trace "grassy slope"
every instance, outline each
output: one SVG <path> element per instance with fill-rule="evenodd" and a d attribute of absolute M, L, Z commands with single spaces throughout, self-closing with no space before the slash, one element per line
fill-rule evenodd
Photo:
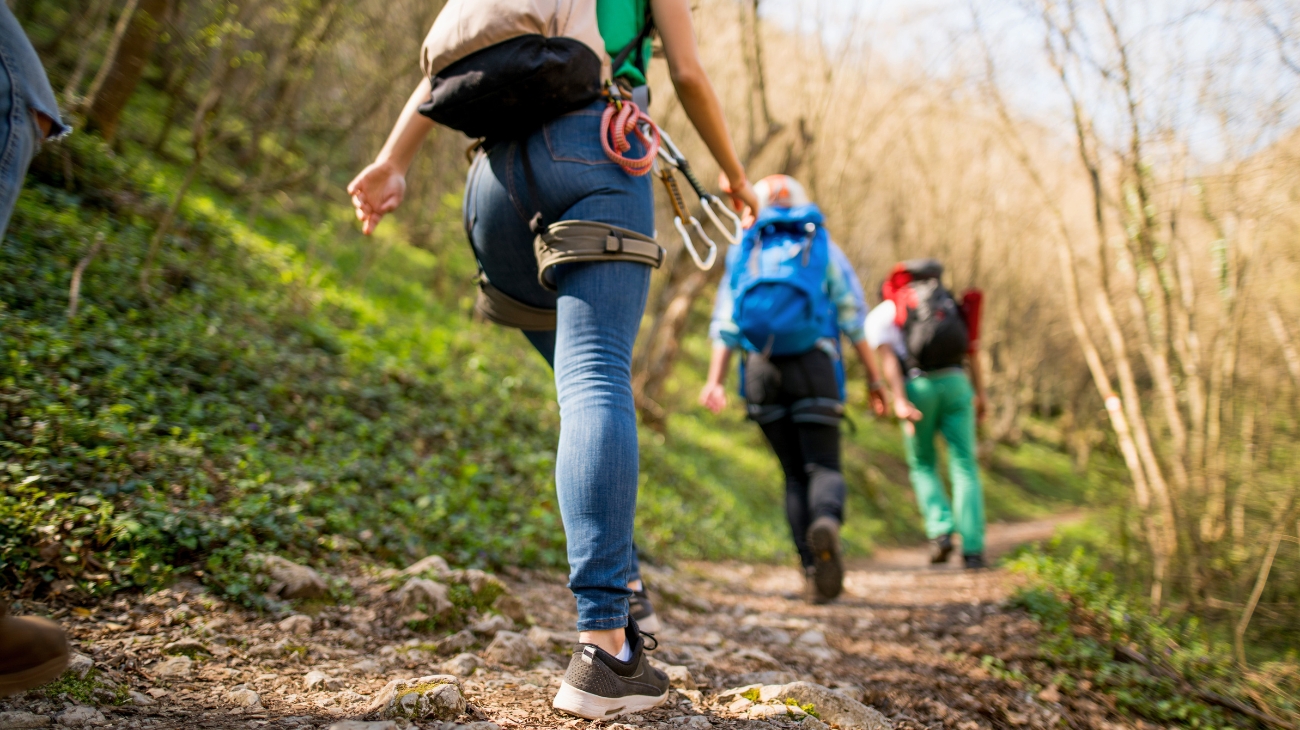
<path fill-rule="evenodd" d="M 345 210 L 285 199 L 269 206 L 251 229 L 239 208 L 210 189 L 192 191 L 163 253 L 158 295 L 146 300 L 134 285 L 144 250 L 180 171 L 137 150 L 115 158 L 90 139 L 73 137 L 62 151 L 75 174 L 51 154 L 36 168 L 0 253 L 3 277 L 0 467 L 0 581 L 39 591 L 45 584 L 91 591 L 166 581 L 173 571 L 195 569 L 235 594 L 255 594 L 239 561 L 248 550 L 273 550 L 327 562 L 359 553 L 398 563 L 437 550 L 462 564 L 563 564 L 562 535 L 551 480 L 557 419 L 549 372 L 518 334 L 467 320 L 473 261 L 460 238 L 456 196 L 442 199 L 440 244 L 433 253 L 404 244 L 399 226 L 389 223 L 372 242 L 359 239 Z M 677 404 L 668 439 L 644 431 L 638 540 L 653 557 L 788 559 L 778 468 L 758 433 L 734 408 L 718 420 L 692 406 L 708 345 L 695 333 L 668 394 Z M 877 542 L 913 541 L 921 537 L 895 431 L 858 413 L 858 430 L 848 437 L 849 552 L 865 553 Z M 1039 446 L 997 451 L 987 490 L 990 519 L 1026 518 L 1087 499 L 1097 487 L 1074 478 L 1065 456 Z M 100 234 L 108 244 L 86 270 L 81 314 L 71 323 L 64 316 L 71 269 Z"/>

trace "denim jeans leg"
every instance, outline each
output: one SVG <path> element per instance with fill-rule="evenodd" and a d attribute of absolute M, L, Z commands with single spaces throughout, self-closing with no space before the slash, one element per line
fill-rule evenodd
<path fill-rule="evenodd" d="M 649 289 L 651 267 L 629 262 L 606 262 L 560 266 L 555 273 L 558 292 L 549 292 L 539 285 L 528 220 L 540 209 L 547 221 L 582 220 L 609 223 L 650 235 L 654 232 L 653 202 L 649 178 L 633 178 L 605 157 L 599 141 L 600 104 L 556 119 L 524 141 L 497 144 L 471 168 L 465 201 L 465 224 L 479 262 L 492 285 L 527 304 L 557 309 L 557 329 L 553 332 L 525 332 L 526 337 L 554 367 L 562 424 L 556 464 L 557 496 L 565 528 L 570 568 L 570 587 L 576 598 L 579 630 L 616 629 L 627 625 L 629 583 L 638 573 L 632 540 L 638 476 L 637 428 L 631 389 L 631 353 Z M 531 200 L 519 145 L 526 144 L 539 200 Z"/>
<path fill-rule="evenodd" d="M 569 265 L 556 272 L 560 295 L 557 310 L 556 379 L 561 418 L 561 433 L 556 466 L 557 489 L 567 537 L 571 588 L 577 599 L 580 630 L 616 629 L 626 626 L 629 594 L 626 585 L 634 567 L 633 531 L 639 466 L 636 421 L 630 377 L 633 346 L 649 287 L 650 267 L 639 263 L 618 262 Z"/>
<path fill-rule="evenodd" d="M 28 167 L 37 147 L 38 137 L 31 109 L 22 98 L 12 75 L 12 70 L 4 55 L 0 52 L 0 238 L 4 234 L 23 185 Z"/>

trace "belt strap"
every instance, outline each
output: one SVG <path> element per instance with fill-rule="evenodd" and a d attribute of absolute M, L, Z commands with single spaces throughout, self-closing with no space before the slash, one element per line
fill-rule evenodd
<path fill-rule="evenodd" d="M 786 416 L 788 411 L 784 406 L 776 404 L 768 405 L 752 404 L 747 404 L 747 416 L 762 426 L 780 420 Z"/>
<path fill-rule="evenodd" d="M 844 415 L 845 411 L 843 403 L 837 399 L 818 397 L 797 400 L 791 404 L 791 416 L 793 421 L 797 423 L 813 423 L 833 426 L 837 426 Z"/>
<path fill-rule="evenodd" d="M 560 264 L 601 261 L 629 261 L 646 264 L 656 268 L 661 267 L 666 251 L 651 238 L 630 230 L 608 224 L 586 221 L 560 221 L 541 230 L 535 238 L 534 247 L 539 269 L 538 280 L 543 287 L 552 291 L 556 289 L 551 268 Z"/>
<path fill-rule="evenodd" d="M 492 285 L 484 275 L 479 275 L 479 291 L 475 306 L 476 313 L 483 318 L 494 323 L 527 331 L 548 331 L 556 329 L 556 310 L 535 307 L 522 302 L 506 294 Z"/>

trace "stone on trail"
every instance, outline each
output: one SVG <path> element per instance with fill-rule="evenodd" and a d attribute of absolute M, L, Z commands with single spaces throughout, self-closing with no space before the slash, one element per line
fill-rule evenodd
<path fill-rule="evenodd" d="M 494 636 L 500 631 L 512 631 L 515 627 L 514 622 L 510 619 L 504 616 L 497 614 L 490 614 L 481 618 L 472 624 L 469 628 L 473 633 L 490 636 Z"/>
<path fill-rule="evenodd" d="M 342 689 L 346 683 L 341 679 L 330 677 L 325 672 L 318 670 L 313 670 L 304 675 L 304 686 L 307 691 L 336 690 Z"/>
<path fill-rule="evenodd" d="M 129 690 L 128 692 L 131 703 L 138 706 L 149 706 L 157 704 L 156 700 L 141 692 L 133 690 Z"/>
<path fill-rule="evenodd" d="M 323 578 L 312 568 L 298 564 L 279 556 L 270 555 L 251 556 L 254 561 L 260 560 L 263 570 L 274 582 L 268 593 L 287 599 L 306 599 L 323 597 L 327 594 L 328 588 Z"/>
<path fill-rule="evenodd" d="M 511 631 L 499 631 L 483 653 L 488 662 L 512 666 L 525 666 L 537 658 L 537 651 L 533 644 L 522 634 Z"/>
<path fill-rule="evenodd" d="M 671 665 L 651 658 L 651 665 L 664 672 L 668 677 L 673 688 L 681 690 L 693 690 L 698 687 L 688 667 L 681 665 Z"/>
<path fill-rule="evenodd" d="M 211 653 L 208 647 L 198 640 L 191 638 L 183 638 L 164 645 L 163 652 L 167 654 L 182 655 L 192 655 L 200 653 L 209 654 Z"/>
<path fill-rule="evenodd" d="M 392 600 L 404 610 L 419 610 L 435 618 L 447 616 L 454 612 L 455 608 L 450 599 L 447 586 L 435 581 L 416 577 L 412 577 L 392 595 Z"/>
<path fill-rule="evenodd" d="M 73 652 L 70 657 L 65 674 L 71 674 L 76 676 L 80 679 L 85 679 L 87 675 L 94 666 L 94 662 L 92 658 L 84 654 Z"/>
<path fill-rule="evenodd" d="M 381 690 L 366 709 L 366 713 L 378 711 L 386 719 L 403 718 L 409 720 L 433 719 L 446 721 L 454 719 L 466 710 L 466 702 L 462 694 L 459 678 L 448 675 L 431 675 L 417 678 L 391 681 Z"/>
<path fill-rule="evenodd" d="M 21 711 L 0 712 L 0 728 L 12 728 L 16 730 L 23 730 L 50 727 L 51 721 L 48 716 Z"/>
<path fill-rule="evenodd" d="M 576 635 L 558 631 L 554 631 L 538 626 L 531 626 L 525 635 L 539 650 L 546 651 L 554 646 L 559 647 L 567 646 L 576 642 Z"/>
<path fill-rule="evenodd" d="M 453 675 L 460 677 L 467 677 L 473 673 L 476 669 L 485 665 L 482 659 L 471 653 L 462 653 L 442 663 L 440 669 L 443 673 Z"/>
<path fill-rule="evenodd" d="M 478 641 L 473 633 L 466 629 L 446 637 L 438 642 L 436 647 L 436 651 L 441 654 L 448 654 L 454 652 L 460 652 L 473 646 Z"/>
<path fill-rule="evenodd" d="M 808 682 L 801 681 L 788 684 L 782 687 L 780 695 L 782 699 L 791 698 L 802 704 L 811 704 L 824 723 L 837 726 L 843 730 L 890 730 L 892 725 L 888 718 L 875 709 L 849 698 L 844 695 L 823 686 Z"/>
<path fill-rule="evenodd" d="M 807 647 L 824 647 L 828 646 L 826 638 L 823 632 L 815 629 L 811 629 L 801 634 L 796 640 L 799 645 Z"/>
<path fill-rule="evenodd" d="M 700 715 L 694 715 L 690 716 L 682 716 L 669 719 L 670 724 L 680 725 L 690 730 L 708 730 L 713 726 L 706 716 Z"/>
<path fill-rule="evenodd" d="M 493 602 L 492 607 L 501 614 L 520 624 L 525 624 L 528 620 L 526 609 L 521 599 L 514 595 L 509 593 L 505 593 L 500 596 Z"/>
<path fill-rule="evenodd" d="M 108 724 L 105 716 L 95 708 L 83 706 L 73 706 L 56 716 L 57 723 L 67 727 L 92 727 Z"/>
<path fill-rule="evenodd" d="M 368 721 L 346 720 L 334 723 L 328 726 L 327 730 L 398 730 L 397 724 L 393 721 Z"/>
<path fill-rule="evenodd" d="M 431 573 L 440 579 L 445 579 L 447 575 L 451 573 L 450 567 L 446 560 L 437 554 L 426 557 L 400 571 L 399 575 L 403 577 L 417 577 L 427 573 Z"/>
<path fill-rule="evenodd" d="M 278 622 L 277 626 L 280 630 L 290 634 L 299 636 L 311 634 L 313 621 L 309 616 L 301 615 L 292 615 Z"/>
<path fill-rule="evenodd" d="M 377 674 L 382 672 L 383 668 L 380 662 L 374 659 L 363 659 L 349 666 L 349 670 L 355 673 L 364 674 Z"/>
<path fill-rule="evenodd" d="M 227 700 L 232 704 L 239 707 L 261 707 L 260 696 L 256 691 L 249 689 L 243 685 L 239 685 L 227 693 Z"/>
<path fill-rule="evenodd" d="M 791 672 L 774 670 L 747 673 L 733 677 L 736 683 L 743 686 L 777 684 L 782 685 L 797 681 L 798 677 Z"/>
<path fill-rule="evenodd" d="M 189 677 L 193 671 L 194 660 L 184 655 L 178 655 L 155 663 L 149 669 L 152 676 L 163 679 L 179 679 Z"/>

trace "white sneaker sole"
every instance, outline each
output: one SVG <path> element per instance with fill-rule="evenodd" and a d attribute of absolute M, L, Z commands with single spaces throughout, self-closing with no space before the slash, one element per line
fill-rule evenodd
<path fill-rule="evenodd" d="M 590 720 L 599 720 L 612 718 L 624 714 L 656 707 L 664 703 L 668 697 L 668 691 L 659 696 L 636 695 L 614 698 L 602 697 L 576 688 L 564 681 L 553 701 L 553 706 L 556 710 Z"/>

